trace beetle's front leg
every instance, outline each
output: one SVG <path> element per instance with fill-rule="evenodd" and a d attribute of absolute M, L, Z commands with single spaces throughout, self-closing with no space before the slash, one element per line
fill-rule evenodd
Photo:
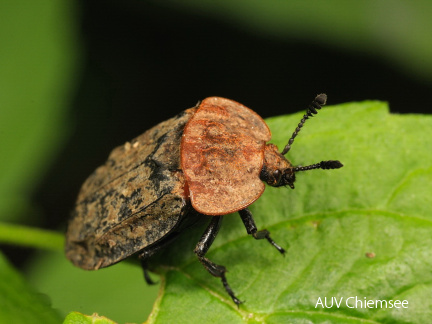
<path fill-rule="evenodd" d="M 225 276 L 226 270 L 224 266 L 216 264 L 209 260 L 205 256 L 217 235 L 220 228 L 222 222 L 223 216 L 213 216 L 209 225 L 202 236 L 200 240 L 196 246 L 194 251 L 196 254 L 199 260 L 210 274 L 216 277 L 221 278 L 222 283 L 226 291 L 232 299 L 234 303 L 238 305 L 242 303 L 235 295 L 228 283 Z"/>
<path fill-rule="evenodd" d="M 268 242 L 272 245 L 283 255 L 284 255 L 286 251 L 280 246 L 276 243 L 273 240 L 270 236 L 270 232 L 266 229 L 258 231 L 251 212 L 250 212 L 248 208 L 243 208 L 245 209 L 239 210 L 239 214 L 244 224 L 248 234 L 250 234 L 256 239 L 267 239 Z"/>

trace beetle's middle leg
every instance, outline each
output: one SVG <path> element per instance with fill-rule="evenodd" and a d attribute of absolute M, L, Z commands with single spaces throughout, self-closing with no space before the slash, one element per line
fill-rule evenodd
<path fill-rule="evenodd" d="M 248 208 L 243 208 L 245 209 L 239 210 L 239 212 L 240 216 L 244 224 L 248 234 L 250 234 L 256 239 L 267 239 L 267 241 L 277 249 L 280 253 L 284 255 L 286 251 L 280 246 L 276 243 L 273 240 L 270 236 L 270 232 L 266 229 L 258 231 L 251 212 L 250 212 Z"/>
<path fill-rule="evenodd" d="M 242 303 L 235 295 L 228 283 L 225 276 L 226 270 L 224 266 L 216 264 L 209 260 L 205 256 L 219 231 L 222 222 L 223 216 L 213 216 L 209 225 L 202 236 L 200 240 L 196 246 L 194 251 L 196 254 L 199 260 L 210 274 L 216 277 L 221 278 L 222 283 L 226 291 L 232 299 L 234 303 L 238 305 Z"/>

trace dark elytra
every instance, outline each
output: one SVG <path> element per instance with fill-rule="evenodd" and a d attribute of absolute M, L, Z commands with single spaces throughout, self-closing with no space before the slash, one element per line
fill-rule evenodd
<path fill-rule="evenodd" d="M 263 181 L 274 187 L 287 186 L 294 188 L 295 172 L 315 169 L 333 169 L 343 167 L 339 161 L 325 161 L 304 167 L 295 167 L 284 157 L 306 120 L 325 104 L 327 95 L 321 94 L 310 105 L 281 154 L 274 144 L 266 144 L 271 138 L 270 130 L 260 116 L 248 108 L 234 101 L 218 97 L 207 98 L 195 107 L 186 110 L 173 118 L 159 124 L 133 140 L 113 150 L 105 164 L 94 171 L 82 186 L 66 234 L 66 256 L 77 266 L 87 270 L 94 270 L 109 266 L 137 253 L 142 261 L 146 282 L 152 283 L 146 271 L 147 260 L 180 233 L 185 224 L 192 223 L 197 215 L 214 215 L 195 249 L 198 259 L 211 274 L 220 278 L 227 292 L 236 304 L 241 304 L 228 284 L 225 275 L 225 267 L 214 263 L 205 257 L 220 228 L 223 215 L 238 211 L 248 233 L 256 239 L 267 239 L 280 253 L 286 252 L 271 239 L 268 230 L 258 231 L 248 207 L 263 193 L 265 187 Z"/>

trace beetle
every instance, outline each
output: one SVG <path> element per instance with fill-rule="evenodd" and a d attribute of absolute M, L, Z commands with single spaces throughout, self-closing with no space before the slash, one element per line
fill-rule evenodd
<path fill-rule="evenodd" d="M 112 265 L 136 253 L 141 261 L 147 283 L 153 283 L 147 271 L 147 262 L 149 258 L 172 241 L 185 228 L 192 225 L 200 217 L 210 214 L 210 221 L 194 251 L 199 260 L 211 275 L 220 278 L 227 293 L 237 305 L 241 303 L 227 282 L 225 267 L 217 264 L 205 257 L 221 226 L 223 215 L 238 212 L 247 232 L 257 240 L 265 239 L 283 255 L 286 251 L 274 241 L 267 230 L 258 230 L 248 206 L 261 196 L 265 188 L 264 182 L 273 187 L 288 186 L 294 190 L 295 176 L 297 172 L 315 169 L 336 169 L 342 167 L 342 163 L 336 160 L 325 161 L 307 166 L 293 166 L 285 157 L 307 119 L 316 114 L 326 102 L 327 96 L 320 93 L 312 102 L 281 153 L 275 144 L 266 144 L 272 138 L 269 128 L 260 116 L 240 103 L 220 97 L 210 97 L 172 118 L 157 125 L 131 141 L 114 149 L 105 164 L 96 169 L 84 183 L 80 191 L 67 229 L 65 251 L 67 258 L 76 266 L 89 270 L 95 270 Z"/>

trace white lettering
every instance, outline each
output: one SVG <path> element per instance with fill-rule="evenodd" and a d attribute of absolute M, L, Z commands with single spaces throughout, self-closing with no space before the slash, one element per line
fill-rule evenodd
<path fill-rule="evenodd" d="M 338 304 L 338 302 L 336 297 L 333 297 L 335 301 L 335 303 L 338 309 L 339 308 L 340 308 L 343 298 L 342 296 L 340 299 Z"/>
<path fill-rule="evenodd" d="M 332 308 L 333 306 L 333 296 L 331 299 L 331 304 L 329 307 L 327 304 L 327 297 L 325 297 L 325 307 L 328 308 Z"/>
<path fill-rule="evenodd" d="M 393 308 L 408 308 L 409 301 L 405 300 L 378 300 L 380 299 L 373 300 L 369 300 L 365 297 L 352 296 L 345 299 L 345 306 L 348 308 L 378 308 L 382 309 Z M 332 308 L 336 305 L 336 308 L 340 308 L 345 297 L 324 297 L 324 299 L 318 297 L 315 307 L 321 306 L 321 308 Z"/>
<path fill-rule="evenodd" d="M 359 300 L 357 296 L 355 297 L 356 301 L 355 303 L 356 307 L 354 308 L 363 308 L 363 304 L 361 300 Z M 360 303 L 360 307 L 358 307 L 358 303 Z"/>
<path fill-rule="evenodd" d="M 317 305 L 321 305 L 322 308 L 324 308 L 324 306 L 322 302 L 321 297 L 318 297 L 317 304 L 316 302 L 315 308 L 316 308 L 319 306 Z"/>
<path fill-rule="evenodd" d="M 346 306 L 349 308 L 356 308 L 353 306 L 349 306 L 349 301 L 350 299 L 354 299 L 354 297 L 350 297 L 346 299 Z"/>
<path fill-rule="evenodd" d="M 378 303 L 380 303 L 380 304 L 379 308 L 383 308 L 383 303 L 385 303 L 384 309 L 385 308 L 387 308 L 387 301 L 385 300 L 376 300 L 376 308 L 378 308 Z"/>

